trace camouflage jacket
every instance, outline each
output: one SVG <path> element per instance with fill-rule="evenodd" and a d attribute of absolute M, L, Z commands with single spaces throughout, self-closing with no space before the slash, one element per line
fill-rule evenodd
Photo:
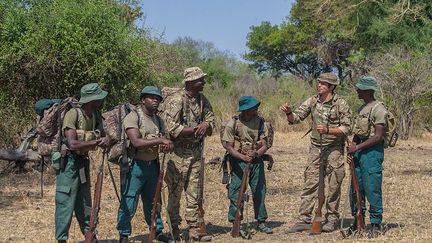
<path fill-rule="evenodd" d="M 169 138 L 174 142 L 174 152 L 178 155 L 182 155 L 186 152 L 188 155 L 190 151 L 185 150 L 193 150 L 199 147 L 199 141 L 193 137 L 179 137 L 179 135 L 185 127 L 194 127 L 203 121 L 207 122 L 210 125 L 206 135 L 211 135 L 214 127 L 214 115 L 212 107 L 209 101 L 204 95 L 200 94 L 196 97 L 190 97 L 186 94 L 184 88 L 167 97 L 164 101 L 161 114 L 162 118 L 165 120 L 166 128 Z M 201 113 L 201 100 L 203 108 Z"/>
<path fill-rule="evenodd" d="M 346 101 L 336 94 L 335 93 L 330 101 L 323 103 L 319 101 L 318 95 L 311 97 L 304 102 L 293 112 L 294 120 L 291 124 L 296 124 L 305 119 L 310 113 L 312 121 L 312 130 L 310 136 L 312 145 L 320 145 L 320 135 L 316 129 L 316 125 L 325 125 L 331 128 L 338 128 L 346 135 L 341 137 L 337 137 L 333 135 L 323 134 L 323 145 L 338 144 L 343 144 L 345 140 L 345 136 L 349 135 L 351 131 L 351 110 Z"/>

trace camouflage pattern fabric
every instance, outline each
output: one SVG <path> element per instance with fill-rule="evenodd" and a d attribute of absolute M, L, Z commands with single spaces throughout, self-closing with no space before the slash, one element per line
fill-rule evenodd
<path fill-rule="evenodd" d="M 322 103 L 319 101 L 318 96 L 311 97 L 304 102 L 293 112 L 294 120 L 291 124 L 296 124 L 304 120 L 307 116 L 311 115 L 312 121 L 312 131 L 310 135 L 311 143 L 318 146 L 320 143 L 320 135 L 316 129 L 316 125 L 325 125 L 331 128 L 340 128 L 347 137 L 351 131 L 351 110 L 346 101 L 336 94 L 335 94 L 330 102 Z M 338 137 L 328 134 L 323 134 L 323 146 L 339 143 L 339 144 L 344 143 L 345 137 Z"/>
<path fill-rule="evenodd" d="M 309 154 L 308 164 L 304 173 L 304 184 L 301 196 L 301 205 L 299 211 L 299 220 L 307 223 L 311 223 L 312 212 L 316 203 L 318 194 L 320 150 L 320 135 L 316 129 L 316 125 L 325 125 L 329 128 L 339 128 L 346 136 L 338 137 L 328 134 L 322 134 L 323 156 L 322 154 L 326 169 L 325 177 L 326 185 L 326 208 L 327 210 L 326 219 L 330 221 L 337 220 L 339 216 L 338 210 L 340 201 L 341 187 L 345 173 L 344 163 L 342 159 L 345 137 L 349 135 L 351 130 L 351 110 L 346 101 L 335 93 L 330 101 L 323 103 L 319 101 L 318 95 L 311 97 L 304 102 L 293 112 L 294 120 L 291 124 L 296 124 L 303 120 L 309 115 L 311 115 L 312 123 L 312 130 L 310 135 L 311 143 Z"/>
<path fill-rule="evenodd" d="M 343 158 L 344 151 L 343 145 L 339 144 L 340 145 L 331 145 L 326 147 L 323 151 L 323 161 L 325 165 L 325 177 L 326 175 L 325 184 L 325 194 L 326 198 L 325 205 L 327 212 L 325 216 L 328 221 L 334 221 L 338 219 L 340 215 L 338 211 L 341 194 L 341 187 L 345 174 L 345 170 Z M 305 170 L 304 175 L 304 185 L 301 196 L 301 202 L 299 210 L 299 220 L 310 223 L 313 215 L 313 211 L 317 200 L 317 195 L 319 180 L 319 174 L 320 150 L 319 146 L 311 145 L 309 151 L 308 165 Z"/>
<path fill-rule="evenodd" d="M 59 104 L 55 104 L 48 109 L 44 110 L 44 115 L 39 121 L 36 126 L 36 130 L 38 134 L 38 153 L 43 156 L 50 156 L 54 148 L 58 150 L 59 144 L 58 145 L 60 133 L 61 124 L 67 111 L 68 111 L 72 108 L 77 106 L 77 100 L 71 97 L 65 99 Z"/>
<path fill-rule="evenodd" d="M 209 124 L 207 135 L 211 135 L 214 127 L 214 114 L 210 103 L 205 96 L 201 94 L 196 97 L 190 97 L 186 95 L 183 89 L 165 98 L 164 102 L 159 108 L 164 111 L 160 114 L 165 122 L 168 137 L 174 142 L 174 152 L 170 157 L 167 166 L 167 172 L 165 178 L 169 192 L 168 207 L 173 227 L 177 227 L 181 221 L 179 213 L 181 194 L 183 190 L 186 192 L 186 221 L 192 227 L 196 227 L 198 205 L 197 201 L 198 187 L 198 179 L 200 168 L 200 159 L 199 140 L 192 137 L 179 137 L 180 132 L 186 127 L 196 127 L 203 116 L 203 120 Z M 201 99 L 203 106 L 203 115 L 201 112 Z"/>
<path fill-rule="evenodd" d="M 162 111 L 161 116 L 165 122 L 168 137 L 174 142 L 174 153 L 182 158 L 183 153 L 186 157 L 191 152 L 186 151 L 199 146 L 199 140 L 192 137 L 184 137 L 178 138 L 178 136 L 184 127 L 196 127 L 201 119 L 201 112 L 200 101 L 203 100 L 203 120 L 209 124 L 207 135 L 211 136 L 214 126 L 214 113 L 211 104 L 205 96 L 201 94 L 196 97 L 190 97 L 186 95 L 183 89 L 167 97 L 160 108 Z"/>
<path fill-rule="evenodd" d="M 102 115 L 104 118 L 104 130 L 107 136 L 109 136 L 113 143 L 109 149 L 108 156 L 108 161 L 118 164 L 119 163 L 119 159 L 123 152 L 123 148 L 125 147 L 126 137 L 123 129 L 122 122 L 126 116 L 130 112 L 136 109 L 134 105 L 127 103 L 125 104 L 119 105 L 104 113 Z"/>

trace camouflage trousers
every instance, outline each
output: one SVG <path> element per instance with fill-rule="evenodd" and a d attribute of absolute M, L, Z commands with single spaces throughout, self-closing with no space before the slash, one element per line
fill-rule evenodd
<path fill-rule="evenodd" d="M 325 194 L 326 198 L 325 203 L 326 213 L 325 218 L 330 221 L 338 220 L 340 215 L 338 211 L 341 197 L 341 187 L 345 174 L 345 170 L 343 156 L 343 144 L 323 146 L 323 152 L 322 157 L 325 167 Z M 305 170 L 304 175 L 304 185 L 301 196 L 301 203 L 299 211 L 299 221 L 310 223 L 312 219 L 312 215 L 314 208 L 317 204 L 318 200 L 319 170 L 320 156 L 320 147 L 315 145 L 311 144 L 309 152 L 308 165 Z"/>
<path fill-rule="evenodd" d="M 172 154 L 168 160 L 165 181 L 167 184 L 169 193 L 168 198 L 168 210 L 172 226 L 176 227 L 180 225 L 182 220 L 180 213 L 180 203 L 182 192 L 185 191 L 186 197 L 186 213 L 185 217 L 187 224 L 191 227 L 196 227 L 198 219 L 198 198 L 199 188 L 198 183 L 200 167 L 200 162 L 198 156 L 191 155 L 182 157 Z"/>

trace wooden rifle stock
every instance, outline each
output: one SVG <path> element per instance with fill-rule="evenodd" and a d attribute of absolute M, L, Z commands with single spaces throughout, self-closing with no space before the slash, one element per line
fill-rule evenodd
<path fill-rule="evenodd" d="M 205 166 L 204 149 L 204 145 L 205 139 L 204 136 L 201 140 L 200 145 L 201 154 L 200 163 L 200 169 L 198 181 L 199 190 L 198 199 L 198 218 L 197 222 L 198 232 L 199 237 L 205 236 L 207 234 L 206 229 L 206 227 L 204 219 L 204 214 L 205 214 L 203 206 L 204 198 L 204 174 Z"/>
<path fill-rule="evenodd" d="M 347 160 L 349 164 L 351 174 L 352 182 L 352 187 L 354 191 L 356 197 L 356 201 L 357 205 L 355 218 L 356 222 L 357 231 L 359 232 L 365 230 L 365 225 L 362 213 L 362 200 L 359 186 L 358 181 L 355 170 L 355 163 L 354 158 L 352 154 L 347 154 Z M 349 147 L 350 144 L 349 141 L 347 141 Z"/>
<path fill-rule="evenodd" d="M 322 225 L 321 225 L 323 220 L 322 215 L 322 208 L 324 204 L 325 197 L 324 192 L 324 163 L 322 158 L 323 156 L 322 136 L 320 133 L 320 146 L 319 167 L 319 174 L 318 195 L 318 205 L 315 211 L 315 216 L 313 220 L 310 234 L 313 235 L 321 234 L 322 230 Z"/>
<path fill-rule="evenodd" d="M 157 217 L 158 215 L 161 211 L 161 190 L 163 182 L 164 172 L 164 165 L 166 153 L 163 153 L 162 164 L 160 165 L 160 169 L 156 187 L 156 191 L 154 196 L 153 203 L 151 218 L 151 229 L 149 241 L 150 243 L 154 241 L 156 238 L 156 229 Z"/>
<path fill-rule="evenodd" d="M 250 163 L 246 163 L 246 165 L 242 178 L 241 187 L 240 185 L 239 195 L 237 199 L 237 206 L 236 210 L 235 221 L 234 221 L 231 233 L 232 237 L 239 237 L 240 235 L 240 227 L 242 215 L 245 199 L 244 197 L 247 185 L 247 181 L 250 173 Z"/>
<path fill-rule="evenodd" d="M 104 151 L 101 165 L 100 165 L 97 177 L 95 188 L 93 205 L 91 210 L 90 223 L 90 227 L 88 231 L 86 232 L 85 237 L 85 243 L 91 243 L 94 237 L 96 228 L 98 223 L 98 216 L 100 209 L 101 196 L 102 190 L 104 171 L 104 163 L 106 155 L 106 151 Z M 90 181 L 87 182 L 90 183 Z"/>

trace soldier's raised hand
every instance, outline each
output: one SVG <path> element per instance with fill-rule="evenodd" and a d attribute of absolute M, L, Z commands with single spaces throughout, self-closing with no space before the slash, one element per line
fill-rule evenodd
<path fill-rule="evenodd" d="M 291 108 L 288 103 L 286 103 L 284 104 L 279 108 L 285 113 L 289 113 L 292 112 Z"/>

